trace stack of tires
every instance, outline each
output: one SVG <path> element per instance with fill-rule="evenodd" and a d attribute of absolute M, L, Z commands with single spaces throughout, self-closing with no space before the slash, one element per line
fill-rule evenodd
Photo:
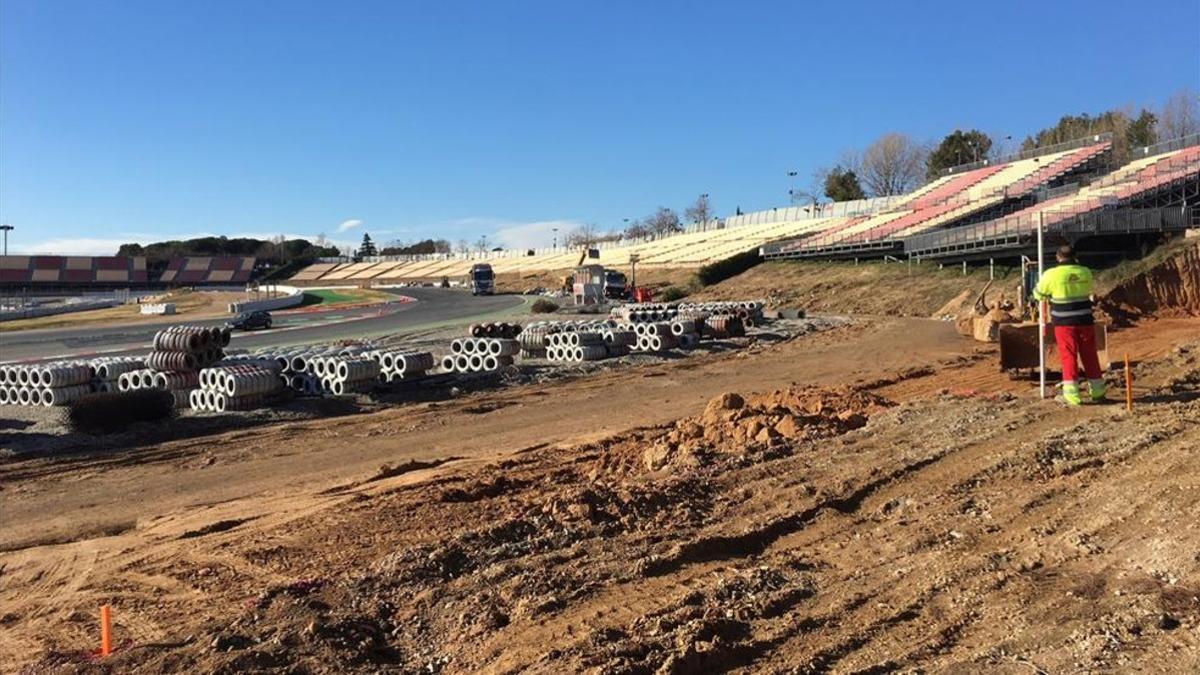
<path fill-rule="evenodd" d="M 272 360 L 264 359 L 257 363 L 249 361 L 224 363 L 201 370 L 198 375 L 198 387 L 188 393 L 190 406 L 193 410 L 222 413 L 229 411 L 254 409 L 266 405 L 285 387 L 277 363 Z"/>
<path fill-rule="evenodd" d="M 319 378 L 321 389 L 329 395 L 342 396 L 370 391 L 377 381 L 381 371 L 379 362 L 364 357 L 340 356 L 319 356 L 308 359 L 308 371 Z"/>
<path fill-rule="evenodd" d="M 91 393 L 91 369 L 87 363 L 54 362 L 40 365 L 10 365 L 0 366 L 0 404 L 31 406 L 63 406 Z"/>
<path fill-rule="evenodd" d="M 468 330 L 468 336 L 476 338 L 489 338 L 512 339 L 516 338 L 523 330 L 521 325 L 503 322 L 495 323 L 488 323 L 472 324 Z"/>
<path fill-rule="evenodd" d="M 435 365 L 435 360 L 433 354 L 427 351 L 407 350 L 379 349 L 366 352 L 362 355 L 377 362 L 380 368 L 378 380 L 383 383 L 392 383 L 423 378 Z"/>
<path fill-rule="evenodd" d="M 451 353 L 442 358 L 441 366 L 444 371 L 462 373 L 492 372 L 513 364 L 514 358 L 521 350 L 521 342 L 515 339 L 495 338 L 461 338 L 451 341 Z"/>

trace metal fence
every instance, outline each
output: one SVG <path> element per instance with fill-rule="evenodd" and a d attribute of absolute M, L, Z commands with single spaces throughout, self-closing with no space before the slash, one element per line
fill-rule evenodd
<path fill-rule="evenodd" d="M 1022 218 L 1017 223 L 1003 219 L 912 236 L 904 239 L 904 250 L 909 256 L 924 258 L 950 257 L 975 252 L 1025 248 L 1035 239 L 1038 219 Z M 1192 227 L 1197 211 L 1185 205 L 1153 208 L 1110 208 L 1075 214 L 1044 226 L 1046 234 L 1071 237 L 1104 236 L 1156 232 L 1182 231 Z"/>
<path fill-rule="evenodd" d="M 987 158 L 974 162 L 946 168 L 939 172 L 938 178 L 953 174 L 966 172 L 985 167 L 1044 156 L 1050 154 L 1077 149 L 1105 142 L 1112 142 L 1113 135 L 1107 132 L 1055 144 L 1037 147 L 1003 156 L 992 158 Z"/>

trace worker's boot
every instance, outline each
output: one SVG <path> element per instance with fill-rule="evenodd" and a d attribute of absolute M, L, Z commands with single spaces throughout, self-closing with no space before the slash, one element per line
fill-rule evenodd
<path fill-rule="evenodd" d="M 1074 406 L 1078 406 L 1082 404 L 1080 393 L 1080 389 L 1078 384 L 1074 382 L 1064 382 L 1062 388 L 1063 398 L 1068 405 Z"/>
<path fill-rule="evenodd" d="M 1105 399 L 1107 391 L 1106 381 L 1102 378 L 1098 379 L 1090 379 L 1089 384 L 1090 396 L 1093 402 L 1099 402 Z"/>

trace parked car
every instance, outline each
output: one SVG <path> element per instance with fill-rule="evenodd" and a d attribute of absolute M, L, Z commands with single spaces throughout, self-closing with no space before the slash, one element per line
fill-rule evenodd
<path fill-rule="evenodd" d="M 271 328 L 272 324 L 272 318 L 269 312 L 265 311 L 251 311 L 242 313 L 233 318 L 228 324 L 230 328 L 242 330 L 267 329 Z"/>

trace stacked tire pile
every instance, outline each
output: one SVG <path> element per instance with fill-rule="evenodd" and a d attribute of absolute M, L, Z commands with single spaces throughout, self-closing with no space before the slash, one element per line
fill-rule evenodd
<path fill-rule="evenodd" d="M 0 366 L 0 404 L 32 406 L 61 406 L 92 393 L 91 381 L 92 377 L 91 367 L 85 363 L 58 362 L 40 365 L 10 365 Z"/>
<path fill-rule="evenodd" d="M 368 345 L 338 346 L 309 345 L 258 351 L 252 354 L 236 355 L 233 359 L 263 359 L 274 362 L 282 382 L 299 396 L 340 396 L 370 391 L 376 383 L 388 383 L 421 378 L 436 365 L 433 355 L 424 351 L 372 347 Z"/>
<path fill-rule="evenodd" d="M 738 318 L 744 327 L 752 327 L 762 325 L 764 321 L 763 312 L 764 304 L 760 301 L 738 301 L 730 302 L 682 303 L 678 305 L 679 315 L 687 315 L 691 313 L 700 312 L 716 317 L 726 316 Z"/>
<path fill-rule="evenodd" d="M 153 342 L 153 349 L 145 360 L 146 366 L 152 370 L 166 372 L 196 372 L 221 360 L 224 356 L 223 348 L 229 345 L 231 334 L 228 328 L 193 326 L 173 326 L 155 334 Z"/>
<path fill-rule="evenodd" d="M 152 345 L 152 350 L 145 360 L 146 369 L 125 372 L 118 379 L 118 388 L 122 391 L 145 389 L 162 389 L 171 393 L 178 407 L 190 406 L 193 400 L 191 393 L 199 386 L 199 372 L 223 359 L 225 355 L 223 350 L 229 343 L 231 335 L 229 328 L 180 325 L 170 327 L 156 333 Z"/>
<path fill-rule="evenodd" d="M 698 318 L 727 316 L 739 318 L 744 328 L 763 324 L 763 303 L 759 301 L 729 301 L 723 302 L 680 303 L 675 304 L 653 303 L 635 303 L 613 308 L 610 312 L 612 318 L 632 323 L 673 321 L 678 318 Z"/>
<path fill-rule="evenodd" d="M 274 361 L 274 367 L 280 375 L 281 380 L 298 396 L 321 396 L 326 393 L 321 376 L 315 372 L 314 359 L 342 356 L 343 350 L 333 346 L 313 345 L 285 347 L 227 356 L 223 363 L 237 363 L 267 361 Z"/>
<path fill-rule="evenodd" d="M 634 323 L 633 327 L 636 334 L 636 351 L 645 352 L 658 352 L 677 348 L 686 349 L 693 349 L 699 344 L 700 340 L 699 326 L 703 319 L 697 318 L 684 319 L 678 318 L 672 321 Z"/>
<path fill-rule="evenodd" d="M 364 352 L 362 356 L 378 362 L 380 371 L 377 379 L 382 383 L 392 383 L 423 378 L 435 365 L 435 360 L 432 353 L 425 351 L 405 350 L 377 349 Z"/>
<path fill-rule="evenodd" d="M 144 363 L 141 359 L 129 357 L 102 357 L 89 362 L 92 374 L 91 386 L 94 393 L 106 393 L 119 391 L 119 379 L 123 374 L 145 368 Z"/>
<path fill-rule="evenodd" d="M 467 373 L 495 371 L 512 364 L 515 356 L 521 351 L 521 342 L 515 339 L 497 338 L 481 338 L 470 337 L 456 339 L 451 342 L 451 353 L 443 357 L 441 361 L 442 370 L 448 372 Z"/>
<path fill-rule="evenodd" d="M 631 324 L 624 324 L 611 320 L 591 321 L 536 322 L 526 326 L 519 337 L 522 358 L 536 358 L 543 357 L 555 362 L 582 362 L 627 355 L 636 343 L 636 335 Z M 590 349 L 599 346 L 604 350 Z"/>
<path fill-rule="evenodd" d="M 611 308 L 610 315 L 613 319 L 630 323 L 668 321 L 679 315 L 678 306 L 662 303 L 633 303 Z"/>
<path fill-rule="evenodd" d="M 199 380 L 198 373 L 193 371 L 161 371 L 145 368 L 125 371 L 119 375 L 116 382 L 118 391 L 123 392 L 139 390 L 156 389 L 171 392 L 177 407 L 187 407 L 190 403 L 189 393 L 197 388 Z"/>
<path fill-rule="evenodd" d="M 379 362 L 362 356 L 351 355 L 317 356 L 309 358 L 307 362 L 307 371 L 318 378 L 321 391 L 332 396 L 343 396 L 370 391 L 376 383 L 381 371 Z"/>
<path fill-rule="evenodd" d="M 190 391 L 188 395 L 190 406 L 193 410 L 222 413 L 229 411 L 248 410 L 264 406 L 273 400 L 284 388 L 284 381 L 281 377 L 278 363 L 272 359 L 240 359 L 225 362 L 200 370 L 197 378 L 199 387 Z"/>
<path fill-rule="evenodd" d="M 519 324 L 506 323 L 504 322 L 494 323 L 490 323 L 472 324 L 468 330 L 468 336 L 476 338 L 487 338 L 516 339 L 524 328 Z"/>

